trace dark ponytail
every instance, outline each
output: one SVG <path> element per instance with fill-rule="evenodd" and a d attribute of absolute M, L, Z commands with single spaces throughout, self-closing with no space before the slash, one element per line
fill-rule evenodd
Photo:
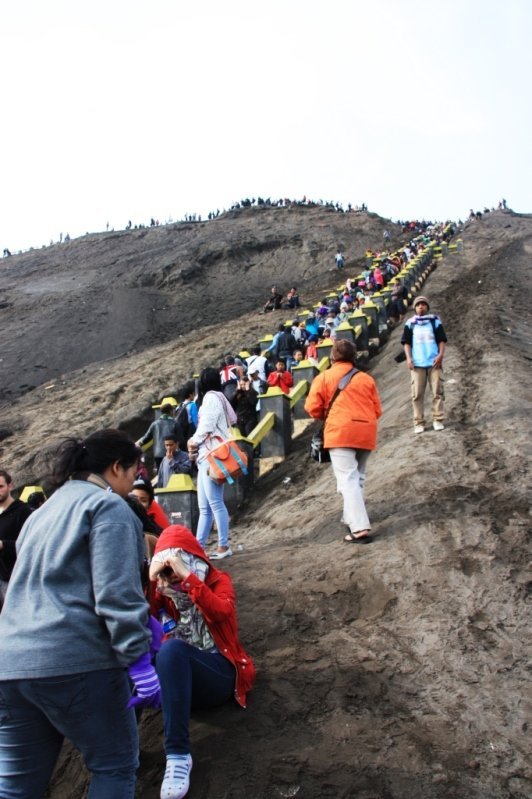
<path fill-rule="evenodd" d="M 207 367 L 202 370 L 198 383 L 198 398 L 197 402 L 199 407 L 201 406 L 205 395 L 208 391 L 212 390 L 222 392 L 222 385 L 220 372 L 215 367 Z"/>
<path fill-rule="evenodd" d="M 126 470 L 138 461 L 142 453 L 128 435 L 121 431 L 113 429 L 106 429 L 95 432 L 83 440 L 74 438 L 70 438 L 63 441 L 58 448 L 52 476 L 54 487 L 60 487 L 71 477 L 77 473 L 84 472 L 93 472 L 101 475 L 110 465 L 116 461 Z"/>

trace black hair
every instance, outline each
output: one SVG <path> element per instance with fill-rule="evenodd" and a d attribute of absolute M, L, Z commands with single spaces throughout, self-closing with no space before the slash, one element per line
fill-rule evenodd
<path fill-rule="evenodd" d="M 154 520 L 150 518 L 144 506 L 143 506 L 135 495 L 129 495 L 124 498 L 126 502 L 135 515 L 142 521 L 143 531 L 157 536 L 161 533 L 162 529 Z"/>
<path fill-rule="evenodd" d="M 13 484 L 12 483 L 12 478 L 10 474 L 4 469 L 0 469 L 0 477 L 3 477 L 7 485 Z"/>
<path fill-rule="evenodd" d="M 46 499 L 44 493 L 41 491 L 35 491 L 28 495 L 26 502 L 28 506 L 33 511 L 38 509 L 44 503 Z"/>
<path fill-rule="evenodd" d="M 218 370 L 213 367 L 207 367 L 202 370 L 198 383 L 198 406 L 201 406 L 204 396 L 208 391 L 212 390 L 222 392 L 222 387 L 221 376 Z"/>
<path fill-rule="evenodd" d="M 148 496 L 150 500 L 150 504 L 154 499 L 155 495 L 153 486 L 150 481 L 141 478 L 137 478 L 134 482 L 132 487 L 132 491 L 138 489 L 145 491 Z"/>
<path fill-rule="evenodd" d="M 163 440 L 166 441 L 170 440 L 174 442 L 175 443 L 177 443 L 178 440 L 176 435 L 174 434 L 167 434 L 169 435 L 165 435 Z"/>
<path fill-rule="evenodd" d="M 178 399 L 182 402 L 190 396 L 195 394 L 195 384 L 194 380 L 188 380 L 179 390 L 178 395 Z"/>
<path fill-rule="evenodd" d="M 129 437 L 125 432 L 114 429 L 105 429 L 93 433 L 85 439 L 69 438 L 63 441 L 57 449 L 56 460 L 52 474 L 52 481 L 55 487 L 60 487 L 71 477 L 77 473 L 84 472 L 94 472 L 101 475 L 116 460 L 124 469 L 128 469 L 139 461 L 142 452 Z"/>
<path fill-rule="evenodd" d="M 165 404 L 161 406 L 161 412 L 162 414 L 166 414 L 173 415 L 173 409 L 174 411 L 173 405 L 169 403 L 165 403 Z"/>

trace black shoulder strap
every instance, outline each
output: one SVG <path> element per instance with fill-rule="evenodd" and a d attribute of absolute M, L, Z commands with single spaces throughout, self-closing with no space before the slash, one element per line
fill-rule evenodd
<path fill-rule="evenodd" d="M 324 426 L 326 421 L 333 404 L 339 394 L 341 390 L 345 389 L 354 375 L 360 371 L 354 366 L 347 374 L 342 377 L 330 402 L 325 416 L 323 422 Z"/>

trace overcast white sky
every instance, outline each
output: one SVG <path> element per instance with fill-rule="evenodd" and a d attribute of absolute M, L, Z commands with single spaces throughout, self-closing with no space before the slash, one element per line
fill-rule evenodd
<path fill-rule="evenodd" d="M 151 216 L 164 220 L 226 207 L 245 196 L 307 198 L 360 203 L 389 218 L 464 219 L 470 207 L 494 206 L 504 196 L 514 210 L 531 213 L 531 156 L 532 0 L 266 0 L 15 0 L 1 4 L 1 161 L 0 246 L 13 250 L 57 241 L 60 233 L 78 234 L 149 221 Z"/>

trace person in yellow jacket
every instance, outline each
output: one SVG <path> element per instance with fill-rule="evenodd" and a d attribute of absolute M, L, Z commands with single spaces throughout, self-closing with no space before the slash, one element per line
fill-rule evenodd
<path fill-rule="evenodd" d="M 365 505 L 363 491 L 367 465 L 370 453 L 376 448 L 377 432 L 377 421 L 383 412 L 375 381 L 371 376 L 355 369 L 356 348 L 349 340 L 336 340 L 331 352 L 331 367 L 313 380 L 305 405 L 305 411 L 315 419 L 324 419 L 329 408 L 324 431 L 324 445 L 329 451 L 332 466 L 337 482 L 337 490 L 343 497 L 343 521 L 351 530 L 344 538 L 345 542 L 365 544 L 371 542 L 370 524 Z M 340 382 L 350 371 L 354 371 L 347 384 L 334 398 Z"/>

